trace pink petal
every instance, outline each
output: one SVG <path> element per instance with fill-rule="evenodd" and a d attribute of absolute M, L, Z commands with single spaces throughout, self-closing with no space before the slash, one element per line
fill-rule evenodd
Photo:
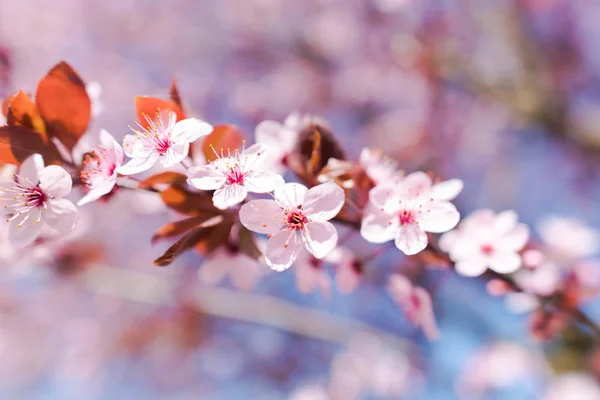
<path fill-rule="evenodd" d="M 281 203 L 284 207 L 289 208 L 295 208 L 303 205 L 305 195 L 308 191 L 307 187 L 301 184 L 297 183 L 287 183 L 280 186 L 275 189 L 274 194 L 275 199 Z"/>
<path fill-rule="evenodd" d="M 277 271 L 282 271 L 290 267 L 296 259 L 302 247 L 302 243 L 297 233 L 287 230 L 282 230 L 271 237 L 267 243 L 265 251 L 265 260 L 268 266 Z"/>
<path fill-rule="evenodd" d="M 519 224 L 508 232 L 499 240 L 498 247 L 504 250 L 519 251 L 524 248 L 527 243 L 529 239 L 529 228 L 524 224 Z"/>
<path fill-rule="evenodd" d="M 77 203 L 78 207 L 96 200 L 112 191 L 116 183 L 117 179 L 116 172 L 113 175 L 102 180 L 99 184 L 95 184 L 88 192 L 87 194 L 80 199 Z"/>
<path fill-rule="evenodd" d="M 419 226 L 425 231 L 435 233 L 445 232 L 455 227 L 458 223 L 460 219 L 460 215 L 456 209 L 455 206 L 448 202 L 442 201 L 434 201 L 426 206 L 428 207 L 419 218 Z"/>
<path fill-rule="evenodd" d="M 181 141 L 172 143 L 170 147 L 167 149 L 166 153 L 159 158 L 162 166 L 166 168 L 172 167 L 178 164 L 184 160 L 188 155 L 190 146 L 188 142 Z"/>
<path fill-rule="evenodd" d="M 15 218 L 9 224 L 9 241 L 11 245 L 20 248 L 24 247 L 30 244 L 38 237 L 41 232 L 43 224 L 39 220 L 40 218 L 41 208 L 35 208 L 29 212 Z"/>
<path fill-rule="evenodd" d="M 247 196 L 247 189 L 243 185 L 235 184 L 230 184 L 232 185 L 227 185 L 215 191 L 213 195 L 213 202 L 214 206 L 218 208 L 223 210 L 238 204 L 242 202 Z"/>
<path fill-rule="evenodd" d="M 418 307 L 414 310 L 416 320 L 426 336 L 429 340 L 435 340 L 439 337 L 439 333 L 435 319 L 431 297 L 429 293 L 424 289 L 420 287 L 416 287 L 413 292 L 413 295 L 417 300 Z"/>
<path fill-rule="evenodd" d="M 151 168 L 155 165 L 158 160 L 159 156 L 157 153 L 153 152 L 144 155 L 143 157 L 135 158 L 130 159 L 126 164 L 118 168 L 117 169 L 117 173 L 124 175 L 131 175 L 143 172 Z"/>
<path fill-rule="evenodd" d="M 282 156 L 292 150 L 296 143 L 297 135 L 294 131 L 285 127 L 280 123 L 275 121 L 267 120 L 258 124 L 255 131 L 256 143 L 262 143 L 268 146 L 272 156 L 280 155 Z"/>
<path fill-rule="evenodd" d="M 112 157 L 111 161 L 115 162 L 119 167 L 123 162 L 124 157 L 122 148 L 119 144 L 110 133 L 103 129 L 102 129 L 99 136 L 100 142 L 102 146 L 107 150 L 108 154 Z"/>
<path fill-rule="evenodd" d="M 263 144 L 257 143 L 244 150 L 242 155 L 240 158 L 242 161 L 242 169 L 246 171 L 250 171 L 258 169 L 265 160 L 269 158 L 269 148 Z"/>
<path fill-rule="evenodd" d="M 149 149 L 145 148 L 143 143 L 135 134 L 125 135 L 123 141 L 123 148 L 125 155 L 131 158 L 143 158 L 147 157 L 149 153 Z"/>
<path fill-rule="evenodd" d="M 398 207 L 398 198 L 399 188 L 400 187 L 386 183 L 375 186 L 375 187 L 369 191 L 369 201 L 373 206 L 377 208 L 385 211 L 389 213 L 393 213 L 397 211 Z"/>
<path fill-rule="evenodd" d="M 518 220 L 518 216 L 516 212 L 512 210 L 508 210 L 500 213 L 496 215 L 494 222 L 494 229 L 498 235 L 503 235 L 513 229 L 516 225 Z"/>
<path fill-rule="evenodd" d="M 177 142 L 183 142 L 190 143 L 195 141 L 201 137 L 208 135 L 213 131 L 213 126 L 201 120 L 194 118 L 189 118 L 176 122 L 171 133 L 171 139 Z"/>
<path fill-rule="evenodd" d="M 45 204 L 47 204 L 47 209 L 42 212 L 42 217 L 47 224 L 52 228 L 57 231 L 64 234 L 71 232 L 74 228 L 78 219 L 78 211 L 74 204 L 68 200 L 64 199 L 59 200 L 51 200 Z"/>
<path fill-rule="evenodd" d="M 225 184 L 226 180 L 225 174 L 216 169 L 214 165 L 206 165 L 198 166 L 189 168 L 186 173 L 188 177 L 187 183 L 196 188 L 203 190 L 215 190 L 221 188 Z"/>
<path fill-rule="evenodd" d="M 451 179 L 435 184 L 434 184 L 432 188 L 433 192 L 432 196 L 437 200 L 448 201 L 452 200 L 457 197 L 462 190 L 464 186 L 463 180 L 457 179 Z"/>
<path fill-rule="evenodd" d="M 72 181 L 71 177 L 67 171 L 61 167 L 52 165 L 43 169 L 39 174 L 39 187 L 50 197 L 62 198 L 70 193 L 72 186 Z"/>
<path fill-rule="evenodd" d="M 44 166 L 44 162 L 43 157 L 39 154 L 33 154 L 25 159 L 19 168 L 18 173 L 18 177 L 17 179 L 20 184 L 26 187 L 31 188 L 35 187 L 39 181 L 39 173 L 43 170 Z"/>
<path fill-rule="evenodd" d="M 318 267 L 313 266 L 311 263 L 297 263 L 295 268 L 296 278 L 296 285 L 300 293 L 307 294 L 314 292 L 318 288 L 321 277 L 322 270 Z"/>
<path fill-rule="evenodd" d="M 417 171 L 410 174 L 405 177 L 402 181 L 402 189 L 404 194 L 412 196 L 423 194 L 427 190 L 431 189 L 432 183 L 431 178 L 425 173 L 421 171 Z"/>
<path fill-rule="evenodd" d="M 333 250 L 337 244 L 338 239 L 338 235 L 337 231 L 333 225 L 326 221 L 312 221 L 306 224 L 302 232 L 307 250 L 315 257 L 319 259 L 323 258 Z"/>
<path fill-rule="evenodd" d="M 424 249 L 427 245 L 428 241 L 426 233 L 416 224 L 405 224 L 407 225 L 402 225 L 398 228 L 395 239 L 395 243 L 398 249 L 399 249 L 407 255 L 413 255 L 418 253 Z"/>
<path fill-rule="evenodd" d="M 336 271 L 335 279 L 340 293 L 348 294 L 354 291 L 358 285 L 360 281 L 360 276 L 357 270 L 349 263 L 345 263 L 337 266 Z"/>
<path fill-rule="evenodd" d="M 272 192 L 275 188 L 284 184 L 285 182 L 282 176 L 276 173 L 269 171 L 256 171 L 247 176 L 244 183 L 248 191 L 256 193 L 267 193 Z"/>
<path fill-rule="evenodd" d="M 461 275 L 470 277 L 474 277 L 478 276 L 482 274 L 486 271 L 487 267 L 487 263 L 485 258 L 481 257 L 473 257 L 471 258 L 457 261 L 455 264 L 455 268 L 457 272 Z"/>
<path fill-rule="evenodd" d="M 383 243 L 394 239 L 398 228 L 399 223 L 395 215 L 389 214 L 379 210 L 376 206 L 370 205 L 366 208 L 361 225 L 361 236 L 370 243 Z"/>
<path fill-rule="evenodd" d="M 198 271 L 198 276 L 199 280 L 206 284 L 213 285 L 223 280 L 228 270 L 229 264 L 232 258 L 225 249 L 219 249 L 203 262 Z"/>
<path fill-rule="evenodd" d="M 264 200 L 253 200 L 243 205 L 242 206 L 239 213 L 240 221 L 245 227 L 254 232 L 265 234 L 273 234 L 279 231 L 284 224 L 284 216 L 283 211 L 277 202 L 273 200 Z"/>
<path fill-rule="evenodd" d="M 304 198 L 303 207 L 305 213 L 311 220 L 316 219 L 323 221 L 329 220 L 335 217 L 339 212 L 343 206 L 345 201 L 345 197 L 344 190 L 339 186 L 332 182 L 327 182 L 309 189 Z"/>
<path fill-rule="evenodd" d="M 234 286 L 239 289 L 248 291 L 254 288 L 264 274 L 264 266 L 256 260 L 240 253 L 235 257 L 233 258 L 233 262 L 229 268 L 230 278 Z"/>
<path fill-rule="evenodd" d="M 413 289 L 412 284 L 408 278 L 403 275 L 397 274 L 392 274 L 388 280 L 388 290 L 391 296 L 397 304 L 402 305 L 409 299 Z"/>
<path fill-rule="evenodd" d="M 489 268 L 499 273 L 508 274 L 516 272 L 521 266 L 521 258 L 517 253 L 513 252 L 509 252 L 495 251 L 489 258 Z"/>

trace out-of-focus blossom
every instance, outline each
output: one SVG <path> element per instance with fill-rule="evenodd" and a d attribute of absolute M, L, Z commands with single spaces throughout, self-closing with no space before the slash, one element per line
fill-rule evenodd
<path fill-rule="evenodd" d="M 198 272 L 198 276 L 201 281 L 208 284 L 215 284 L 223 280 L 228 275 L 233 285 L 237 288 L 243 290 L 252 290 L 264 274 L 263 264 L 241 252 L 237 246 L 231 245 L 221 247 L 211 254 L 202 264 Z"/>
<path fill-rule="evenodd" d="M 540 263 L 537 257 L 537 250 L 528 250 L 523 255 L 523 259 L 524 267 L 515 273 L 514 279 L 518 286 L 525 291 L 536 295 L 547 296 L 555 292 L 559 286 L 561 281 L 561 272 L 559 266 L 549 260 L 543 259 Z M 532 260 L 531 252 L 534 252 L 536 259 Z M 534 261 L 536 263 L 531 265 L 530 261 Z"/>
<path fill-rule="evenodd" d="M 331 279 L 325 270 L 322 262 L 307 251 L 301 250 L 295 262 L 296 283 L 299 293 L 308 294 L 319 290 L 324 297 L 328 298 L 330 294 Z"/>
<path fill-rule="evenodd" d="M 26 159 L 19 168 L 19 173 L 15 176 L 15 180 L 3 179 L 0 183 L 1 200 L 4 205 L 4 211 L 11 216 L 7 220 L 9 224 L 9 239 L 12 244 L 18 247 L 23 247 L 34 241 L 40 234 L 44 223 L 62 234 L 71 233 L 79 217 L 74 203 L 62 198 L 70 193 L 72 186 L 71 176 L 61 167 L 52 165 L 45 167 L 42 155 L 34 154 Z"/>
<path fill-rule="evenodd" d="M 373 181 L 376 185 L 392 181 L 393 180 L 400 179 L 404 176 L 404 172 L 398 170 L 398 163 L 384 154 L 380 149 L 370 148 L 364 148 L 361 152 L 359 158 L 359 162 L 366 173 Z"/>
<path fill-rule="evenodd" d="M 583 373 L 568 373 L 554 378 L 548 392 L 542 400 L 595 400 L 600 399 L 600 386 L 596 380 L 591 376 Z"/>
<path fill-rule="evenodd" d="M 91 103 L 91 112 L 93 118 L 96 118 L 101 114 L 104 109 L 104 106 L 101 101 L 102 88 L 100 83 L 96 81 L 92 81 L 86 84 L 86 91 L 90 99 Z"/>
<path fill-rule="evenodd" d="M 457 272 L 466 276 L 479 276 L 488 268 L 500 273 L 513 273 L 521 267 L 521 258 L 518 253 L 527 243 L 529 236 L 529 231 L 527 226 L 518 222 L 518 215 L 513 211 L 505 211 L 496 215 L 492 210 L 485 209 L 476 211 L 463 220 L 457 229 L 442 235 L 439 242 L 440 248 L 449 253 L 450 257 L 455 263 Z"/>
<path fill-rule="evenodd" d="M 100 133 L 100 140 L 101 146 L 85 156 L 81 173 L 81 179 L 88 186 L 89 192 L 76 203 L 80 206 L 96 200 L 102 196 L 111 192 L 116 184 L 117 178 L 117 169 L 123 164 L 123 150 L 110 133 L 103 129 Z"/>
<path fill-rule="evenodd" d="M 292 393 L 288 398 L 288 400 L 329 400 L 332 398 L 327 394 L 327 390 L 323 387 L 315 384 L 301 386 L 292 392 Z"/>
<path fill-rule="evenodd" d="M 298 138 L 300 123 L 302 118 L 300 114 L 296 113 L 292 113 L 284 120 L 283 124 L 272 120 L 266 120 L 257 125 L 255 132 L 255 136 L 256 142 L 266 145 L 269 149 L 270 153 L 270 157 L 264 162 L 265 169 L 273 170 L 281 173 L 287 168 L 288 164 L 287 158 L 296 145 Z"/>
<path fill-rule="evenodd" d="M 561 256 L 573 259 L 591 256 L 597 252 L 600 241 L 600 234 L 595 230 L 587 226 L 579 220 L 552 216 L 544 219 L 539 223 L 538 228 L 542 239 L 555 251 Z"/>
<path fill-rule="evenodd" d="M 248 192 L 261 193 L 270 193 L 278 186 L 284 184 L 283 178 L 278 174 L 264 169 L 264 160 L 269 158 L 268 149 L 265 145 L 256 144 L 243 151 L 236 151 L 232 156 L 231 153 L 224 157 L 217 154 L 218 158 L 208 164 L 189 168 L 187 174 L 189 184 L 201 190 L 215 190 L 213 197 L 213 204 L 220 209 L 226 209 L 242 202 L 247 196 Z"/>
<path fill-rule="evenodd" d="M 362 267 L 361 263 L 356 258 L 352 251 L 345 247 L 338 247 L 325 258 L 326 261 L 335 265 L 335 279 L 339 292 L 344 293 L 350 293 L 354 291 L 359 284 Z"/>
<path fill-rule="evenodd" d="M 274 196 L 275 200 L 254 200 L 242 206 L 240 212 L 240 221 L 246 228 L 259 233 L 272 235 L 267 244 L 265 252 L 265 260 L 271 268 L 277 271 L 285 270 L 291 266 L 302 248 L 302 242 L 310 253 L 318 259 L 323 258 L 335 248 L 338 238 L 337 229 L 328 221 L 338 214 L 345 202 L 344 190 L 332 182 L 328 182 L 309 189 L 302 184 L 290 183 L 275 188 Z"/>
<path fill-rule="evenodd" d="M 439 334 L 433 310 L 433 306 L 430 294 L 424 288 L 417 286 L 413 286 L 411 282 L 403 275 L 395 274 L 389 278 L 388 285 L 388 290 L 391 296 L 394 300 L 403 310 L 408 320 L 416 326 L 421 328 L 426 336 L 430 340 L 434 340 L 438 338 Z"/>
<path fill-rule="evenodd" d="M 368 242 L 381 243 L 394 240 L 397 247 L 407 255 L 412 255 L 424 250 L 428 242 L 426 232 L 439 233 L 445 232 L 455 227 L 461 217 L 453 204 L 449 202 L 462 190 L 462 180 L 451 180 L 434 184 L 429 176 L 422 172 L 415 172 L 403 178 L 398 178 L 394 181 L 381 184 L 372 189 L 369 195 L 369 203 L 366 209 L 361 228 L 361 234 Z"/>
<path fill-rule="evenodd" d="M 127 175 L 135 174 L 148 170 L 160 160 L 163 167 L 172 167 L 182 161 L 188 156 L 190 144 L 196 140 L 211 133 L 213 128 L 209 123 L 193 118 L 188 118 L 177 122 L 175 113 L 170 110 L 160 110 L 154 120 L 149 116 L 145 115 L 146 122 L 148 127 L 144 127 L 138 123 L 138 129 L 131 128 L 134 134 L 124 136 L 124 153 L 132 159 L 118 169 L 119 173 Z"/>

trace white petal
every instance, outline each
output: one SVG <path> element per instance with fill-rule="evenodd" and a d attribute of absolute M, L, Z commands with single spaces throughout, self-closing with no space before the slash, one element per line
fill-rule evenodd
<path fill-rule="evenodd" d="M 515 252 L 511 252 L 495 251 L 489 258 L 489 267 L 495 271 L 499 273 L 508 274 L 512 273 L 518 270 L 521 266 L 521 259 L 519 255 Z"/>
<path fill-rule="evenodd" d="M 323 258 L 333 250 L 337 244 L 338 239 L 338 235 L 337 231 L 333 225 L 326 221 L 313 221 L 306 224 L 302 232 L 306 247 L 312 255 L 319 259 Z"/>
<path fill-rule="evenodd" d="M 353 292 L 356 288 L 360 282 L 360 275 L 351 264 L 342 264 L 337 266 L 335 278 L 336 282 L 339 292 L 345 294 Z"/>
<path fill-rule="evenodd" d="M 225 250 L 219 249 L 203 262 L 198 272 L 198 276 L 199 280 L 207 284 L 216 284 L 224 278 L 228 270 L 229 263 L 232 258 Z"/>
<path fill-rule="evenodd" d="M 201 120 L 194 118 L 187 118 L 176 123 L 171 133 L 171 138 L 176 141 L 181 141 L 189 143 L 193 142 L 201 137 L 208 135 L 213 131 L 213 126 Z"/>
<path fill-rule="evenodd" d="M 61 167 L 53 165 L 46 167 L 39 173 L 39 186 L 45 193 L 51 197 L 61 198 L 69 194 L 72 188 L 72 181 L 71 177 L 67 171 Z"/>
<path fill-rule="evenodd" d="M 257 143 L 247 148 L 246 148 L 240 156 L 242 166 L 241 166 L 244 171 L 254 171 L 258 169 L 265 160 L 269 158 L 270 155 L 269 148 L 265 145 L 261 143 Z"/>
<path fill-rule="evenodd" d="M 253 289 L 264 274 L 264 266 L 256 260 L 247 256 L 242 253 L 238 253 L 238 255 L 232 258 L 231 265 L 229 268 L 230 278 L 234 286 L 239 289 L 248 291 Z"/>
<path fill-rule="evenodd" d="M 226 185 L 216 191 L 213 195 L 213 204 L 218 208 L 223 210 L 240 203 L 247 197 L 247 189 L 242 185 L 234 184 Z"/>
<path fill-rule="evenodd" d="M 99 136 L 101 145 L 107 150 L 108 154 L 112 157 L 112 161 L 114 161 L 118 167 L 123 163 L 123 150 L 120 145 L 108 131 L 102 129 Z"/>
<path fill-rule="evenodd" d="M 144 142 L 135 135 L 133 134 L 124 136 L 123 142 L 123 148 L 125 155 L 131 158 L 144 158 L 148 156 L 151 149 L 148 147 L 144 146 Z"/>
<path fill-rule="evenodd" d="M 258 124 L 255 130 L 256 143 L 262 143 L 268 146 L 270 151 L 272 151 L 273 155 L 277 154 L 282 155 L 287 153 L 292 150 L 296 143 L 297 139 L 297 133 L 278 122 L 269 120 L 267 120 Z"/>
<path fill-rule="evenodd" d="M 226 176 L 212 165 L 206 165 L 198 166 L 189 168 L 186 173 L 188 177 L 187 181 L 190 185 L 202 190 L 215 190 L 220 188 L 226 183 Z"/>
<path fill-rule="evenodd" d="M 111 192 L 115 185 L 117 180 L 117 176 L 115 172 L 113 175 L 103 180 L 98 184 L 91 188 L 86 195 L 81 198 L 77 203 L 78 207 L 88 203 L 96 200 L 108 193 Z"/>
<path fill-rule="evenodd" d="M 178 164 L 184 160 L 188 155 L 190 146 L 188 142 L 175 142 L 169 147 L 164 155 L 160 157 L 160 161 L 163 167 L 168 168 L 172 167 Z"/>
<path fill-rule="evenodd" d="M 159 156 L 157 153 L 153 152 L 142 158 L 134 158 L 130 160 L 124 165 L 116 169 L 118 173 L 124 175 L 131 175 L 146 171 L 154 166 L 158 160 Z"/>
<path fill-rule="evenodd" d="M 369 201 L 375 206 L 379 208 L 384 210 L 389 213 L 394 213 L 398 208 L 398 198 L 400 191 L 400 187 L 397 185 L 391 185 L 386 183 L 378 185 L 371 189 L 369 193 Z"/>
<path fill-rule="evenodd" d="M 245 178 L 244 183 L 248 190 L 248 191 L 256 193 L 267 193 L 272 192 L 275 188 L 284 184 L 285 182 L 282 176 L 276 173 L 269 171 L 258 171 L 252 173 Z"/>
<path fill-rule="evenodd" d="M 39 154 L 33 154 L 25 159 L 19 168 L 18 175 L 18 182 L 22 185 L 31 188 L 35 187 L 38 184 L 39 180 L 38 174 L 43 170 L 44 166 L 44 162 L 43 157 Z"/>
<path fill-rule="evenodd" d="M 26 246 L 33 242 L 38 237 L 41 232 L 43 223 L 39 220 L 40 218 L 41 208 L 36 208 L 10 221 L 9 226 L 9 240 L 11 245 L 21 248 Z"/>
<path fill-rule="evenodd" d="M 432 184 L 431 178 L 425 173 L 421 171 L 417 171 L 410 174 L 405 177 L 402 181 L 402 186 L 403 194 L 414 196 L 422 194 L 426 191 L 430 189 Z"/>
<path fill-rule="evenodd" d="M 293 263 L 302 247 L 302 243 L 297 233 L 287 230 L 282 230 L 271 237 L 267 243 L 265 251 L 265 260 L 268 266 L 277 271 L 282 271 L 290 267 Z"/>
<path fill-rule="evenodd" d="M 529 229 L 527 225 L 523 224 L 519 224 L 504 235 L 498 242 L 497 247 L 502 249 L 516 252 L 522 250 L 528 242 L 529 236 Z"/>
<path fill-rule="evenodd" d="M 426 233 L 416 224 L 405 224 L 407 225 L 402 225 L 398 228 L 395 239 L 395 243 L 398 249 L 408 255 L 414 255 L 426 248 L 428 241 Z"/>
<path fill-rule="evenodd" d="M 474 277 L 478 276 L 482 274 L 486 271 L 487 267 L 487 263 L 485 258 L 481 257 L 473 257 L 466 259 L 457 261 L 455 264 L 455 268 L 457 272 L 461 275 L 469 277 Z"/>
<path fill-rule="evenodd" d="M 369 205 L 365 211 L 361 226 L 361 236 L 366 240 L 372 243 L 383 243 L 394 239 L 398 228 L 398 221 L 394 214 L 389 214 L 379 210 L 376 206 Z"/>
<path fill-rule="evenodd" d="M 57 231 L 64 234 L 71 232 L 74 228 L 78 219 L 78 211 L 75 205 L 71 202 L 65 199 L 59 200 L 51 200 L 46 203 L 47 207 L 42 213 L 42 217 L 47 224 L 52 228 Z"/>
<path fill-rule="evenodd" d="M 434 201 L 428 204 L 426 210 L 418 217 L 419 226 L 425 231 L 435 233 L 440 233 L 445 232 L 453 228 L 459 223 L 460 215 L 453 204 L 443 201 L 440 202 Z"/>
<path fill-rule="evenodd" d="M 518 216 L 516 212 L 512 210 L 508 210 L 497 214 L 494 220 L 494 228 L 495 232 L 499 235 L 503 235 L 513 229 L 516 225 L 518 220 Z"/>
<path fill-rule="evenodd" d="M 315 219 L 323 221 L 329 220 L 335 217 L 339 212 L 343 206 L 345 201 L 345 197 L 344 190 L 339 186 L 332 182 L 327 182 L 309 189 L 304 198 L 303 207 L 305 213 L 311 220 Z"/>
<path fill-rule="evenodd" d="M 464 186 L 463 180 L 458 179 L 451 179 L 433 185 L 432 189 L 433 191 L 432 197 L 438 200 L 448 201 L 452 200 L 457 197 L 462 190 Z"/>
<path fill-rule="evenodd" d="M 303 205 L 304 201 L 304 196 L 308 190 L 306 186 L 298 183 L 287 183 L 280 186 L 275 189 L 274 194 L 275 199 L 281 203 L 288 208 L 294 208 Z"/>
<path fill-rule="evenodd" d="M 245 227 L 254 232 L 265 234 L 273 234 L 279 231 L 284 224 L 284 216 L 283 211 L 277 202 L 273 200 L 262 199 L 260 200 L 253 200 L 243 205 L 242 206 L 239 213 L 240 221 Z"/>
<path fill-rule="evenodd" d="M 451 250 L 457 243 L 460 239 L 461 235 L 456 229 L 452 231 L 448 232 L 441 235 L 438 241 L 439 248 L 443 251 L 449 253 Z"/>

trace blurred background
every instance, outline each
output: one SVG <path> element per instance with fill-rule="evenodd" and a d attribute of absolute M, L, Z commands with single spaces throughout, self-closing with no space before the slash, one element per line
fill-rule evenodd
<path fill-rule="evenodd" d="M 37 83 L 60 59 L 69 62 L 91 86 L 96 115 L 89 132 L 105 128 L 119 139 L 135 118 L 134 95 L 166 96 L 174 77 L 188 111 L 214 124 L 236 124 L 252 140 L 255 126 L 264 119 L 282 120 L 294 110 L 326 118 L 352 160 L 364 146 L 381 147 L 407 171 L 422 169 L 466 181 L 456 204 L 463 215 L 478 208 L 515 209 L 532 230 L 534 242 L 599 272 L 595 259 L 599 227 L 600 105 L 600 2 L 593 0 L 228 0 L 210 1 L 102 0 L 0 0 L 0 98 L 21 89 L 34 93 Z M 600 399 L 600 357 L 596 355 L 596 343 L 577 327 L 569 327 L 555 341 L 542 342 L 532 336 L 522 304 L 489 295 L 482 280 L 460 278 L 448 270 L 428 270 L 423 285 L 432 292 L 441 337 L 432 343 L 410 324 L 385 290 L 385 278 L 406 263 L 397 251 L 368 264 L 359 288 L 350 294 L 341 294 L 334 285 L 307 295 L 299 293 L 293 270 L 264 276 L 251 293 L 239 290 L 227 281 L 215 286 L 199 283 L 195 276 L 203 261 L 198 254 L 189 254 L 162 270 L 151 263 L 169 244 L 149 245 L 153 232 L 167 222 L 179 219 L 153 195 L 120 190 L 109 202 L 83 206 L 79 227 L 72 236 L 17 255 L 6 243 L 5 228 L 0 243 L 0 398 L 11 399 L 343 399 Z M 600 306 L 592 301 L 584 306 L 591 318 L 600 321 Z"/>

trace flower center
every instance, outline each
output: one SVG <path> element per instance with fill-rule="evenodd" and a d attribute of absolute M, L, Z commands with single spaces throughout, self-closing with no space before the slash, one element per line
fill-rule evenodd
<path fill-rule="evenodd" d="M 494 248 L 490 245 L 482 245 L 480 248 L 480 249 L 483 254 L 488 256 L 492 254 L 494 250 Z"/>
<path fill-rule="evenodd" d="M 305 224 L 309 222 L 308 219 L 301 210 L 287 210 L 285 214 L 286 214 L 286 224 L 289 229 L 299 230 L 303 229 Z"/>
<path fill-rule="evenodd" d="M 83 163 L 83 168 L 80 173 L 80 176 L 83 182 L 89 187 L 94 186 L 97 182 L 99 180 L 112 176 L 117 166 L 115 162 L 111 161 L 108 156 L 106 149 L 100 149 L 99 152 L 95 151 L 86 154 Z"/>
<path fill-rule="evenodd" d="M 403 225 L 412 224 L 416 222 L 415 216 L 413 212 L 409 210 L 403 209 L 405 210 L 401 210 L 398 214 L 399 221 L 401 225 Z"/>
<path fill-rule="evenodd" d="M 30 191 L 30 192 L 26 194 L 26 199 L 27 199 L 26 203 L 29 207 L 33 208 L 34 207 L 42 207 L 47 199 L 47 197 L 39 187 L 35 187 L 35 188 Z"/>
<path fill-rule="evenodd" d="M 236 184 L 243 185 L 244 183 L 244 179 L 245 175 L 243 171 L 236 165 L 227 172 L 226 180 L 227 184 Z"/>
<path fill-rule="evenodd" d="M 31 187 L 22 184 L 17 180 L 22 179 L 15 175 L 16 180 L 13 187 L 1 187 L 0 190 L 0 199 L 8 202 L 12 201 L 12 203 L 6 205 L 3 207 L 9 211 L 7 213 L 14 214 L 6 221 L 9 222 L 21 216 L 26 214 L 33 209 L 46 207 L 46 202 L 49 198 L 39 186 Z M 29 218 L 29 215 L 26 215 L 18 225 L 19 229 Z M 39 218 L 34 223 L 40 223 Z"/>
<path fill-rule="evenodd" d="M 168 135 L 167 133 L 167 135 L 160 137 L 156 137 L 155 146 L 157 152 L 162 156 L 166 153 L 171 146 L 172 144 Z"/>

